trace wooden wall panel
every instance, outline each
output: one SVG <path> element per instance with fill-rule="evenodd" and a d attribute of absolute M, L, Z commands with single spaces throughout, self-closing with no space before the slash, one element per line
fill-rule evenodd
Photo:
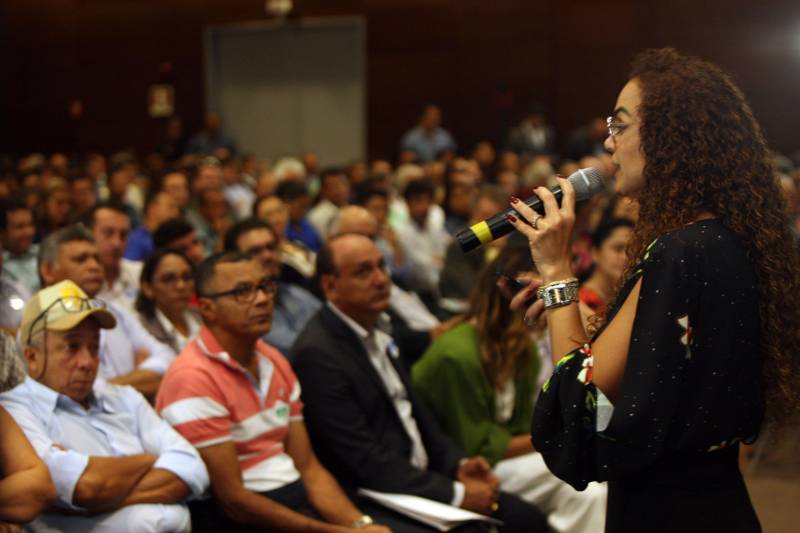
<path fill-rule="evenodd" d="M 625 80 L 628 60 L 642 47 L 672 45 L 706 56 L 730 70 L 740 82 L 775 147 L 784 150 L 800 148 L 796 95 L 800 86 L 800 5 L 791 0 L 772 0 L 756 3 L 745 0 L 707 1 L 609 0 L 602 3 L 584 0 L 295 0 L 294 18 L 359 14 L 367 17 L 368 147 L 371 154 L 393 155 L 401 133 L 413 124 L 424 102 L 441 102 L 447 124 L 465 148 L 486 137 L 498 140 L 501 132 L 532 100 L 543 103 L 562 133 L 594 116 L 607 114 Z M 263 0 L 24 0 L 3 0 L 0 4 L 0 137 L 0 152 L 22 153 L 37 150 L 116 150 L 129 145 L 143 153 L 159 142 L 164 122 L 146 115 L 146 87 L 165 80 L 175 85 L 177 108 L 189 132 L 200 127 L 204 105 L 203 36 L 205 26 L 265 19 Z M 67 116 L 67 105 L 75 98 L 84 103 L 84 118 L 75 121 Z M 162 62 L 172 65 L 169 75 L 159 71 Z"/>

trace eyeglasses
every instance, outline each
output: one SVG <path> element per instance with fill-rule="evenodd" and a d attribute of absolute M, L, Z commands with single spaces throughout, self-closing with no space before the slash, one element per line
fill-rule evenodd
<path fill-rule="evenodd" d="M 620 134 L 630 125 L 628 124 L 614 120 L 616 119 L 612 116 L 608 116 L 606 120 L 608 131 L 609 136 L 613 138 L 617 137 Z"/>
<path fill-rule="evenodd" d="M 162 283 L 166 285 L 175 286 L 179 280 L 187 285 L 194 282 L 194 278 L 192 273 L 187 271 L 188 272 L 178 273 L 172 272 L 164 274 L 155 278 L 155 281 Z"/>
<path fill-rule="evenodd" d="M 46 318 L 49 312 L 59 303 L 65 313 L 76 313 L 92 309 L 101 308 L 105 308 L 105 303 L 99 300 L 84 298 L 76 296 L 70 296 L 57 299 L 41 312 L 32 323 L 28 333 L 27 343 L 29 344 L 36 325 L 40 320 L 45 319 L 45 329 L 46 327 Z"/>
<path fill-rule="evenodd" d="M 230 290 L 208 294 L 200 294 L 199 297 L 209 298 L 213 299 L 226 296 L 233 296 L 236 301 L 243 304 L 250 303 L 255 299 L 256 295 L 259 290 L 263 291 L 266 295 L 271 295 L 275 293 L 277 289 L 277 283 L 275 279 L 266 279 L 257 284 L 245 283 L 240 285 Z"/>

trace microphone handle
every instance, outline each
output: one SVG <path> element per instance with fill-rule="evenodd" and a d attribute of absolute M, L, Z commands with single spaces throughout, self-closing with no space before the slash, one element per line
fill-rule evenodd
<path fill-rule="evenodd" d="M 519 215 L 518 211 L 511 207 L 489 218 L 462 230 L 455 236 L 462 252 L 466 253 L 480 246 L 502 237 L 514 230 L 514 226 L 508 221 L 506 215 L 511 214 L 524 221 Z M 540 197 L 533 195 L 523 202 L 541 215 L 544 215 L 544 207 Z M 560 187 L 551 191 L 560 205 L 563 194 Z"/>

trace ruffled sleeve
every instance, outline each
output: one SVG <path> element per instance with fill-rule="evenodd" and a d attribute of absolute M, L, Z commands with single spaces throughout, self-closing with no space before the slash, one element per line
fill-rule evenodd
<path fill-rule="evenodd" d="M 588 344 L 564 356 L 557 364 L 551 377 L 544 385 L 534 412 L 532 432 L 535 447 L 541 452 L 552 472 L 581 491 L 591 481 L 612 479 L 644 468 L 655 460 L 662 451 L 686 383 L 686 366 L 691 357 L 692 333 L 691 315 L 693 274 L 687 270 L 686 251 L 680 246 L 667 246 L 660 240 L 650 245 L 638 270 L 628 279 L 609 317 L 609 322 L 641 276 L 642 281 L 624 375 L 619 394 L 609 419 L 611 408 L 601 393 L 592 381 L 593 357 L 591 348 Z M 598 397 L 602 406 L 598 412 Z"/>

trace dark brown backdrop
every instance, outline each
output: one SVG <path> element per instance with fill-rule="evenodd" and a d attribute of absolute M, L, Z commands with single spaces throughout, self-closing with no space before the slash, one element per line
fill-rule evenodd
<path fill-rule="evenodd" d="M 440 102 L 444 110 L 446 123 L 466 149 L 482 137 L 496 138 L 532 99 L 544 103 L 561 133 L 611 109 L 633 53 L 645 47 L 671 45 L 707 57 L 732 72 L 748 96 L 774 147 L 786 151 L 800 148 L 800 139 L 795 133 L 800 113 L 796 102 L 800 87 L 800 4 L 794 0 L 768 0 L 758 3 L 747 0 L 604 0 L 297 0 L 293 18 L 357 14 L 366 16 L 368 32 L 368 148 L 370 155 L 392 155 L 401 133 L 413 123 L 424 101 Z M 0 88 L 0 152 L 115 150 L 128 146 L 143 152 L 155 146 L 163 131 L 163 121 L 146 115 L 146 88 L 161 80 L 175 84 L 177 110 L 190 133 L 199 128 L 203 111 L 203 34 L 205 26 L 266 18 L 261 0 L 5 0 L 0 3 L 0 69 L 3 73 Z M 68 119 L 67 106 L 75 98 L 83 103 L 84 114 L 80 120 Z M 163 61 L 173 66 L 170 74 L 158 72 Z"/>

